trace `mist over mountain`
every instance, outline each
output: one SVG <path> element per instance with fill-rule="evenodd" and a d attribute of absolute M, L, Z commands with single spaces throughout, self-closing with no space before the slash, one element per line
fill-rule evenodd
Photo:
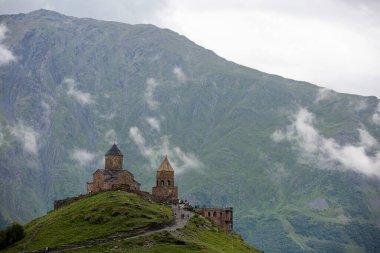
<path fill-rule="evenodd" d="M 132 172 L 145 190 L 149 190 L 154 184 L 155 171 L 163 157 L 167 154 L 175 170 L 180 196 L 198 205 L 234 206 L 235 228 L 252 245 L 267 252 L 380 252 L 380 107 L 378 98 L 337 93 L 308 83 L 291 80 L 250 69 L 226 60 L 172 31 L 149 25 L 133 25 L 70 17 L 52 11 L 40 10 L 25 14 L 0 16 L 0 170 L 0 226 L 15 220 L 26 222 L 51 210 L 54 200 L 85 192 L 85 184 L 96 169 L 103 167 L 103 154 L 116 141 L 124 155 L 124 168 Z"/>

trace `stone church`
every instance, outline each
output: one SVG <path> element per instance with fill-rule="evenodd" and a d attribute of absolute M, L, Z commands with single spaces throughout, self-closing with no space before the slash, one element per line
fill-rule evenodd
<path fill-rule="evenodd" d="M 174 185 L 174 171 L 166 155 L 165 157 L 158 169 L 156 173 L 156 184 L 157 185 L 152 188 L 152 195 L 158 200 L 172 202 L 174 202 L 178 200 L 178 190 L 177 186 Z"/>
<path fill-rule="evenodd" d="M 96 170 L 93 174 L 93 182 L 87 183 L 87 193 L 94 193 L 106 190 L 127 190 L 140 191 L 140 183 L 134 180 L 134 175 L 130 172 L 126 170 L 123 170 L 123 155 L 115 143 L 107 152 L 105 155 L 105 169 L 100 169 Z"/>
<path fill-rule="evenodd" d="M 105 155 L 105 169 L 98 169 L 93 174 L 93 181 L 88 183 L 87 184 L 87 193 L 95 193 L 107 190 L 119 190 L 130 191 L 142 194 L 150 194 L 140 190 L 140 184 L 134 179 L 134 175 L 130 172 L 126 170 L 123 170 L 123 155 L 115 143 L 107 152 Z M 174 203 L 178 201 L 178 189 L 174 184 L 174 171 L 166 155 L 156 173 L 156 185 L 152 189 L 152 196 L 154 200 L 161 202 L 167 202 Z"/>

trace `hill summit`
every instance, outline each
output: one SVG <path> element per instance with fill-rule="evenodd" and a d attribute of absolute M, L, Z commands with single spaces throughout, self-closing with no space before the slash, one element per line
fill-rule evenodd
<path fill-rule="evenodd" d="M 254 253 L 259 251 L 244 243 L 240 236 L 232 232 L 228 232 L 216 225 L 210 220 L 198 215 L 183 218 L 179 217 L 175 218 L 169 205 L 152 203 L 134 194 L 121 191 L 108 191 L 88 196 L 66 206 L 50 212 L 46 215 L 32 221 L 26 225 L 26 237 L 15 245 L 4 250 L 4 252 L 12 252 L 25 250 L 27 252 L 57 252 L 61 251 L 78 252 L 132 252 L 250 252 Z"/>

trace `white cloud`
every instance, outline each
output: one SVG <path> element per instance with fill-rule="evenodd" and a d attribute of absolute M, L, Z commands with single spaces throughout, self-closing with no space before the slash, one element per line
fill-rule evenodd
<path fill-rule="evenodd" d="M 1 147 L 4 143 L 4 137 L 3 128 L 1 124 L 0 125 L 0 145 Z"/>
<path fill-rule="evenodd" d="M 375 124 L 380 125 L 380 103 L 379 103 L 375 112 L 372 117 L 372 120 Z"/>
<path fill-rule="evenodd" d="M 377 145 L 378 143 L 376 139 L 365 130 L 363 129 L 358 129 L 360 138 L 360 144 L 367 149 L 371 148 Z"/>
<path fill-rule="evenodd" d="M 150 127 L 158 132 L 160 132 L 160 121 L 157 119 L 153 117 L 150 117 L 146 118 L 147 123 L 151 126 Z"/>
<path fill-rule="evenodd" d="M 380 177 L 380 152 L 370 155 L 366 152 L 371 149 L 374 151 L 374 147 L 378 146 L 378 141 L 364 129 L 358 129 L 360 138 L 360 143 L 341 145 L 331 138 L 325 138 L 314 128 L 313 123 L 315 116 L 305 109 L 300 109 L 296 115 L 293 123 L 284 131 L 277 131 L 272 134 L 272 140 L 277 141 L 287 140 L 288 141 L 295 141 L 298 145 L 301 156 L 303 155 L 307 158 L 315 158 L 320 162 L 320 166 L 324 167 L 325 162 L 332 161 L 339 162 L 342 166 L 343 169 L 347 169 L 362 173 L 368 176 L 375 176 Z"/>
<path fill-rule="evenodd" d="M 115 118 L 116 114 L 114 113 L 109 113 L 101 115 L 100 116 L 100 117 L 107 120 L 111 120 Z"/>
<path fill-rule="evenodd" d="M 355 100 L 353 99 L 349 101 L 349 105 L 355 112 L 359 112 L 364 110 L 368 108 L 368 104 L 365 98 L 360 98 L 359 100 Z"/>
<path fill-rule="evenodd" d="M 94 101 L 91 95 L 91 94 L 84 92 L 81 91 L 76 88 L 77 84 L 76 84 L 75 80 L 74 80 L 70 78 L 67 78 L 62 82 L 67 84 L 68 88 L 67 94 L 70 96 L 71 96 L 79 103 L 84 106 L 85 105 L 89 105 L 94 103 Z"/>
<path fill-rule="evenodd" d="M 187 78 L 185 74 L 180 67 L 177 66 L 173 68 L 173 74 L 174 74 L 178 81 L 178 82 L 182 83 L 186 82 Z"/>
<path fill-rule="evenodd" d="M 146 143 L 145 139 L 142 135 L 141 131 L 136 127 L 131 127 L 129 131 L 129 135 L 132 140 L 133 140 L 138 147 L 141 154 L 146 157 L 154 160 L 156 158 L 155 156 L 152 148 L 147 146 Z"/>
<path fill-rule="evenodd" d="M 146 102 L 151 110 L 155 110 L 158 109 L 159 105 L 159 102 L 155 100 L 154 99 L 154 92 L 156 88 L 159 84 L 154 78 L 149 78 L 145 81 L 147 85 L 144 93 L 144 97 Z"/>
<path fill-rule="evenodd" d="M 324 100 L 328 100 L 334 96 L 335 94 L 335 92 L 329 89 L 325 88 L 320 88 L 318 91 L 318 92 L 317 96 L 314 102 L 317 103 Z"/>
<path fill-rule="evenodd" d="M 276 131 L 272 133 L 271 138 L 274 142 L 279 142 L 283 141 L 286 137 L 283 131 L 277 130 Z"/>
<path fill-rule="evenodd" d="M 75 161 L 80 164 L 81 167 L 84 167 L 89 165 L 95 160 L 96 156 L 96 154 L 90 152 L 85 149 L 80 149 L 76 148 L 72 151 L 71 155 L 71 159 Z"/>
<path fill-rule="evenodd" d="M 16 61 L 16 58 L 10 50 L 4 45 L 2 43 L 5 38 L 6 34 L 8 31 L 7 27 L 3 24 L 0 24 L 0 66 L 3 65 L 5 65 Z"/>
<path fill-rule="evenodd" d="M 105 140 L 107 143 L 112 144 L 116 142 L 117 142 L 117 137 L 116 133 L 114 129 L 112 129 L 108 130 L 105 134 Z"/>
<path fill-rule="evenodd" d="M 176 173 L 183 173 L 189 171 L 199 170 L 203 167 L 203 163 L 199 161 L 199 160 L 194 154 L 185 152 L 179 147 L 171 144 L 168 136 L 164 136 L 157 141 L 154 145 L 148 145 L 139 128 L 135 127 L 131 127 L 129 131 L 129 136 L 134 142 L 137 146 L 141 154 L 148 159 L 150 163 L 150 167 L 154 170 L 158 168 L 158 167 L 165 155 L 167 155 Z"/>
<path fill-rule="evenodd" d="M 41 103 L 42 109 L 43 107 L 42 116 L 43 120 L 46 124 L 50 124 L 51 107 L 45 100 L 42 100 Z"/>
<path fill-rule="evenodd" d="M 37 155 L 38 151 L 38 141 L 39 134 L 32 128 L 23 124 L 23 122 L 19 122 L 18 124 L 12 127 L 11 127 L 10 131 L 12 135 L 16 137 L 16 139 L 22 143 L 25 151 L 32 154 Z"/>

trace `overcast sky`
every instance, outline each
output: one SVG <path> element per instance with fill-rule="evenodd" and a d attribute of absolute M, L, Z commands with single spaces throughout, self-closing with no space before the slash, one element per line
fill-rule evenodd
<path fill-rule="evenodd" d="M 109 0 L 105 1 L 95 0 L 0 0 L 0 14 L 27 12 L 42 8 L 54 10 L 72 16 L 111 20 L 134 24 L 139 23 L 150 23 L 173 30 L 186 36 L 191 40 L 215 52 L 226 59 L 266 72 L 298 80 L 306 81 L 342 92 L 366 95 L 377 95 L 380 99 L 380 1 L 376 0 L 236 0 L 122 0 Z"/>

